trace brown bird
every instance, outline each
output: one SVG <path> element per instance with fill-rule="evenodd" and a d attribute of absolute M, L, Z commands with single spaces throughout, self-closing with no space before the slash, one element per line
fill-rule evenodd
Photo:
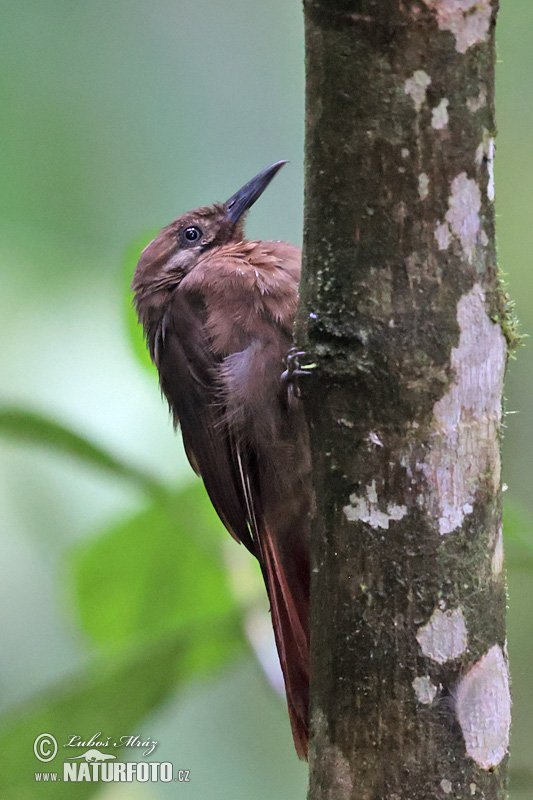
<path fill-rule="evenodd" d="M 307 758 L 309 673 L 309 570 L 310 463 L 307 430 L 290 369 L 286 370 L 298 295 L 300 250 L 284 242 L 249 241 L 244 236 L 244 216 L 285 162 L 281 161 L 264 170 L 226 201 L 188 212 L 167 225 L 142 252 L 132 283 L 139 320 L 143 325 L 150 353 L 159 373 L 161 387 L 182 434 L 186 452 L 192 468 L 200 475 L 215 509 L 229 532 L 259 560 L 270 602 L 275 638 L 284 678 L 294 740 L 298 756 Z"/>

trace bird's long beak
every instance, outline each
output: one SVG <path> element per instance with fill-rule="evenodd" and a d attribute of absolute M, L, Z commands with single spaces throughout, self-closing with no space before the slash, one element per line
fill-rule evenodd
<path fill-rule="evenodd" d="M 228 217 L 235 225 L 245 212 L 251 207 L 264 191 L 277 173 L 288 161 L 281 160 L 261 172 L 229 198 L 225 203 Z"/>

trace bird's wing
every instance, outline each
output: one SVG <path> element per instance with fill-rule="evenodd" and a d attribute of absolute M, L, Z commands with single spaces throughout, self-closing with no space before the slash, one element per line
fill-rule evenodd
<path fill-rule="evenodd" d="M 306 758 L 308 733 L 309 638 L 308 628 L 309 602 L 308 514 L 310 502 L 304 477 L 309 467 L 304 446 L 293 453 L 304 420 L 294 408 L 292 419 L 280 400 L 282 359 L 289 345 L 284 333 L 272 329 L 269 341 L 255 341 L 246 349 L 226 357 L 220 371 L 225 390 L 224 407 L 228 433 L 232 438 L 251 528 L 270 602 L 275 637 L 286 687 L 288 705 L 296 750 L 301 758 Z"/>
<path fill-rule="evenodd" d="M 276 429 L 270 416 L 275 410 L 275 399 L 279 393 L 280 357 L 286 334 L 279 332 L 280 340 L 269 357 L 264 345 L 255 344 L 224 358 L 215 353 L 205 330 L 205 311 L 199 297 L 176 289 L 155 339 L 155 349 L 162 388 L 181 427 L 185 447 L 192 466 L 202 478 L 214 507 L 231 534 L 244 544 L 259 559 L 270 601 L 275 636 L 285 681 L 293 735 L 298 755 L 305 758 L 307 754 L 309 662 L 308 609 L 309 564 L 300 530 L 307 527 L 307 505 L 303 516 L 292 516 L 290 498 L 279 496 L 280 505 L 288 510 L 289 518 L 270 526 L 268 519 L 271 515 L 269 492 L 264 483 L 277 483 L 273 470 L 267 467 L 273 446 L 267 433 Z M 293 483 L 290 476 L 283 476 L 287 492 L 292 495 Z M 250 409 L 255 410 L 255 423 L 250 430 Z M 272 402 L 257 403 L 266 395 Z M 259 467 L 268 473 L 261 478 Z"/>
<path fill-rule="evenodd" d="M 239 469 L 239 462 L 223 421 L 223 409 L 217 405 L 217 369 L 220 363 L 210 349 L 204 329 L 204 316 L 201 304 L 193 304 L 186 294 L 175 290 L 156 334 L 155 351 L 162 389 L 168 400 L 176 421 L 181 427 L 184 444 L 191 466 L 202 478 L 214 508 L 231 534 L 257 556 L 257 550 L 251 534 L 252 521 L 244 484 Z"/>

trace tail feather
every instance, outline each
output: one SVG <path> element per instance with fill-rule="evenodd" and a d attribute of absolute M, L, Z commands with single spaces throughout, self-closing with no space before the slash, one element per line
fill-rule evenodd
<path fill-rule="evenodd" d="M 309 629 L 308 621 L 309 613 L 308 585 L 309 581 L 307 564 L 293 565 L 290 582 L 274 541 L 267 528 L 260 535 L 264 577 L 271 605 L 272 620 L 279 657 L 285 682 L 288 707 L 295 748 L 300 759 L 307 759 L 309 728 Z"/>

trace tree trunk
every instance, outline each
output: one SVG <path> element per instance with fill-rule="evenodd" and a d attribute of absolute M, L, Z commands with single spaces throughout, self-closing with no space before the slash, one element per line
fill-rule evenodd
<path fill-rule="evenodd" d="M 431 798 L 504 798 L 510 716 L 509 683 L 505 647 L 505 589 L 502 545 L 500 462 L 501 394 L 510 333 L 505 298 L 498 281 L 494 233 L 494 34 L 497 0 L 306 0 L 307 95 L 304 266 L 296 337 L 311 377 L 300 381 L 311 432 L 316 498 L 312 551 L 312 667 L 310 800 L 427 800 Z"/>

